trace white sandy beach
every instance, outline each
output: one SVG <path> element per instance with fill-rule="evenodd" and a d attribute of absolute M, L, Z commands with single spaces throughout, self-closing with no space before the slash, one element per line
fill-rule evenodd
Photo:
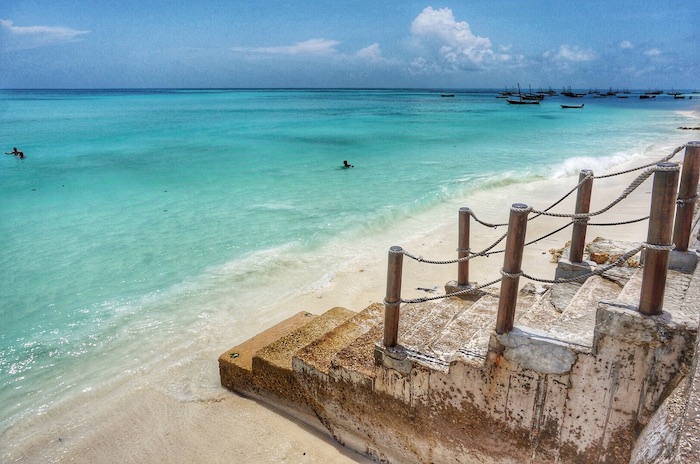
<path fill-rule="evenodd" d="M 371 462 L 363 457 L 338 445 L 330 438 L 277 413 L 268 407 L 218 387 L 217 355 L 273 324 L 303 310 L 318 314 L 337 305 L 357 311 L 384 298 L 387 249 L 392 245 L 400 245 L 412 253 L 433 259 L 451 259 L 456 257 L 458 207 L 471 207 L 478 217 L 488 222 L 506 222 L 511 203 L 524 203 L 543 210 L 577 184 L 577 176 L 520 185 L 513 185 L 476 193 L 456 203 L 412 218 L 374 242 L 374 246 L 334 275 L 330 284 L 282 301 L 260 318 L 242 322 L 234 338 L 212 334 L 209 358 L 196 360 L 200 371 L 194 377 L 209 384 L 204 389 L 193 383 L 191 396 L 182 399 L 163 386 L 169 375 L 188 375 L 186 369 L 135 372 L 141 378 L 136 389 L 128 378 L 104 391 L 98 388 L 76 395 L 74 400 L 14 425 L 0 438 L 0 459 L 4 462 L 147 463 L 214 463 L 255 462 L 264 463 Z M 456 279 L 456 265 L 440 266 L 421 264 L 404 258 L 403 298 L 426 296 L 416 287 L 431 288 Z M 555 265 L 550 262 L 550 249 L 561 248 L 570 237 L 571 227 L 526 249 L 523 265 L 525 273 L 544 278 L 553 278 Z M 610 212 L 600 216 L 594 222 L 624 221 L 648 215 L 652 184 L 650 179 Z M 639 172 L 594 182 L 592 211 L 596 211 L 617 197 Z M 612 228 L 592 227 L 588 229 L 587 242 L 598 236 L 639 242 L 646 238 L 646 222 Z M 654 161 L 670 153 L 675 147 L 698 138 L 696 132 L 680 131 L 668 144 L 651 148 L 645 158 L 610 170 L 614 172 Z M 470 280 L 481 284 L 498 278 L 503 255 L 471 261 Z M 482 250 L 505 232 L 504 226 L 495 230 L 483 227 L 471 220 L 472 250 Z M 542 217 L 528 223 L 527 240 L 532 240 L 564 224 L 567 220 Z M 573 212 L 575 193 L 553 210 L 559 212 Z M 673 159 L 682 160 L 683 151 Z"/>

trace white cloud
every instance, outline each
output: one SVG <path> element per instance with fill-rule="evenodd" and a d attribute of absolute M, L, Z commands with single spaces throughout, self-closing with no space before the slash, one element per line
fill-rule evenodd
<path fill-rule="evenodd" d="M 8 44 L 9 48 L 16 49 L 27 49 L 40 47 L 50 45 L 80 41 L 83 36 L 91 31 L 77 30 L 69 27 L 53 26 L 15 26 L 11 20 L 0 19 L 0 26 L 4 30 L 9 33 L 8 39 L 12 42 Z"/>
<path fill-rule="evenodd" d="M 267 54 L 298 55 L 326 55 L 338 53 L 336 47 L 340 42 L 335 40 L 331 40 L 322 38 L 316 38 L 290 45 L 271 47 L 237 47 L 233 48 L 234 51 Z"/>
<path fill-rule="evenodd" d="M 643 53 L 647 56 L 652 57 L 660 56 L 662 54 L 661 50 L 654 48 L 644 51 L 646 52 Z"/>
<path fill-rule="evenodd" d="M 382 58 L 382 51 L 380 46 L 376 43 L 368 46 L 356 52 L 355 55 L 357 57 L 374 61 L 381 60 Z"/>
<path fill-rule="evenodd" d="M 582 62 L 595 60 L 597 57 L 597 53 L 591 49 L 582 49 L 576 46 L 562 45 L 555 51 L 548 51 L 543 54 L 544 57 L 555 61 L 568 62 Z"/>
<path fill-rule="evenodd" d="M 634 48 L 634 46 L 630 41 L 624 40 L 625 41 L 621 41 L 618 46 L 622 49 L 630 49 Z"/>
<path fill-rule="evenodd" d="M 422 58 L 413 63 L 421 63 L 421 67 L 426 67 L 429 61 L 440 66 L 455 69 L 482 69 L 492 63 L 499 61 L 508 61 L 514 58 L 509 55 L 498 55 L 492 49 L 492 43 L 488 38 L 475 35 L 467 22 L 456 20 L 451 9 L 447 8 L 435 9 L 427 7 L 415 18 L 411 26 L 411 31 L 414 43 L 423 53 Z"/>

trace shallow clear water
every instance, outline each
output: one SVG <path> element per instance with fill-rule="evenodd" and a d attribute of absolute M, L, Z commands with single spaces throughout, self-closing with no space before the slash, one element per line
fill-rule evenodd
<path fill-rule="evenodd" d="M 0 233 L 3 243 L 0 258 L 0 405 L 0 432 L 21 417 L 47 408 L 72 392 L 105 382 L 117 372 L 142 369 L 146 358 L 157 351 L 165 358 L 194 338 L 210 337 L 220 313 L 235 321 L 246 321 L 253 303 L 264 304 L 272 282 L 285 281 L 275 298 L 296 287 L 318 283 L 331 261 L 329 243 L 372 237 L 415 213 L 426 211 L 478 189 L 573 174 L 594 164 L 597 169 L 631 159 L 664 140 L 687 120 L 682 112 L 697 109 L 697 100 L 586 99 L 584 110 L 561 110 L 562 97 L 552 98 L 537 106 L 512 107 L 489 91 L 455 91 L 455 98 L 441 98 L 439 92 L 418 90 L 209 90 L 177 91 L 0 91 L 0 134 L 4 152 L 16 145 L 28 158 L 0 157 Z M 356 167 L 343 170 L 342 160 L 347 160 Z"/>

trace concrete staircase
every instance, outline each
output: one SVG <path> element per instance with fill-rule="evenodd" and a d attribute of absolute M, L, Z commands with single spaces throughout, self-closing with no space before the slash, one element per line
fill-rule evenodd
<path fill-rule="evenodd" d="M 700 286 L 700 273 L 669 271 L 663 316 L 644 318 L 636 312 L 641 284 L 641 269 L 628 268 L 609 277 L 591 277 L 586 282 L 538 286 L 526 284 L 519 294 L 514 331 L 500 336 L 494 333 L 498 301 L 498 289 L 487 290 L 474 299 L 451 298 L 400 307 L 399 346 L 390 349 L 382 346 L 384 305 L 374 303 L 358 313 L 338 306 L 319 316 L 301 312 L 219 356 L 221 384 L 243 395 L 259 398 L 321 430 L 327 431 L 343 444 L 377 460 L 392 462 L 628 462 L 638 429 L 646 424 L 692 359 L 700 311 L 687 289 Z"/>

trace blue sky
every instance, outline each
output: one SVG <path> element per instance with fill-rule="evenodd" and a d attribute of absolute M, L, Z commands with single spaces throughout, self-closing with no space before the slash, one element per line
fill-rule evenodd
<path fill-rule="evenodd" d="M 416 1 L 350 0 L 249 1 L 59 0 L 1 0 L 0 5 L 0 88 L 329 87 L 492 87 L 515 86 L 551 87 L 665 89 L 700 88 L 700 5 L 697 0 L 652 1 L 610 0 L 601 1 L 527 0 Z"/>

